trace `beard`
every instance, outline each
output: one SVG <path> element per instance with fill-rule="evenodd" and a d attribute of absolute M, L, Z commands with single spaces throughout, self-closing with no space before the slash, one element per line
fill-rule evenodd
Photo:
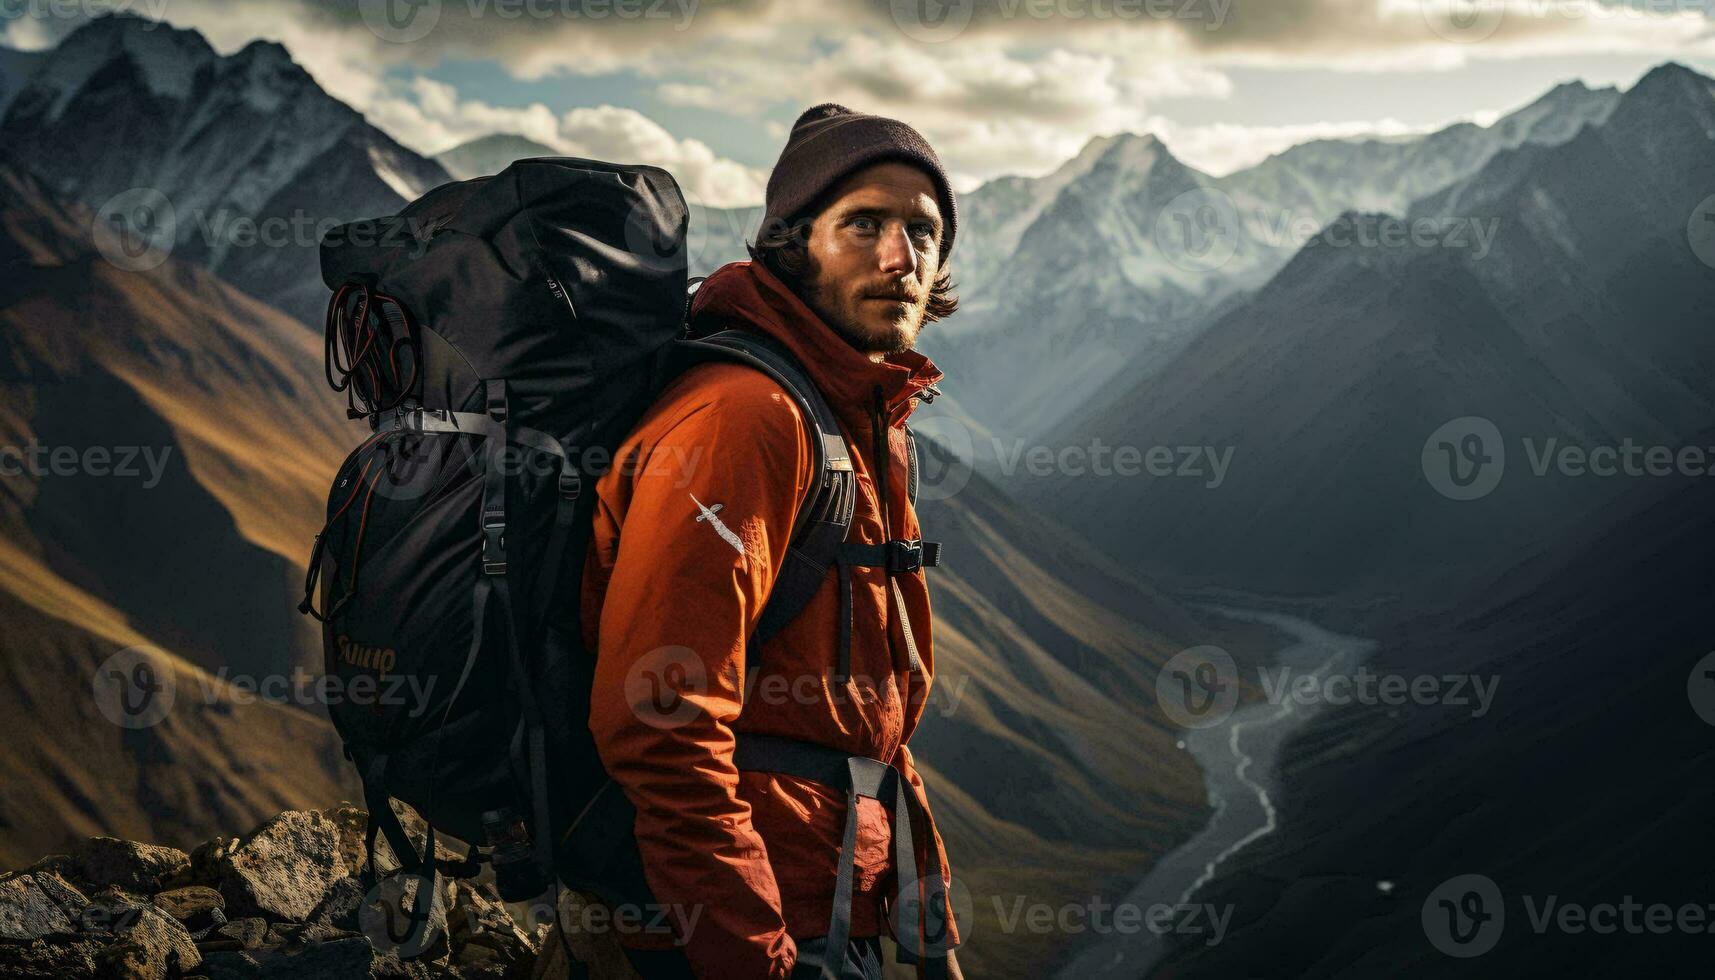
<path fill-rule="evenodd" d="M 804 276 L 804 297 L 806 304 L 838 335 L 860 353 L 885 356 L 911 350 L 928 322 L 926 315 L 929 296 L 927 290 L 917 293 L 904 285 L 880 283 L 856 289 L 850 284 L 827 281 L 812 259 Z M 867 299 L 876 294 L 898 299 L 897 312 L 877 317 L 875 310 L 886 308 Z"/>

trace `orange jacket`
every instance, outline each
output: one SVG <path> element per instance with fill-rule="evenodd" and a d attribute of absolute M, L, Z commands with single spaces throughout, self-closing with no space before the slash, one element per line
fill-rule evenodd
<path fill-rule="evenodd" d="M 805 611 L 761 648 L 757 678 L 746 678 L 746 642 L 760 616 L 785 553 L 795 513 L 810 494 L 813 458 L 798 407 L 773 379 L 746 365 L 714 363 L 695 366 L 671 384 L 614 456 L 615 465 L 596 484 L 598 499 L 582 597 L 587 648 L 598 651 L 590 724 L 603 763 L 637 809 L 635 829 L 649 885 L 659 903 L 700 914 L 682 942 L 698 977 L 787 977 L 797 957 L 793 938 L 826 935 L 845 814 L 845 796 L 817 782 L 734 768 L 734 733 L 748 732 L 800 739 L 889 762 L 901 771 L 921 798 L 924 789 L 905 744 L 921 719 L 934 672 L 933 626 L 923 569 L 894 574 L 891 590 L 883 568 L 853 567 L 852 679 L 833 685 L 839 584 L 832 571 Z M 789 346 L 836 413 L 854 460 L 859 496 L 847 540 L 868 543 L 921 536 L 908 496 L 904 425 L 920 392 L 943 376 L 925 356 L 908 351 L 876 364 L 849 346 L 763 266 L 741 261 L 720 268 L 696 292 L 693 314 L 700 324 L 760 330 Z M 865 797 L 860 804 L 852 937 L 882 934 L 882 900 L 893 888 L 889 811 Z M 875 486 L 875 405 L 880 397 L 888 448 L 887 531 Z M 908 643 L 915 642 L 922 669 L 911 669 Z"/>

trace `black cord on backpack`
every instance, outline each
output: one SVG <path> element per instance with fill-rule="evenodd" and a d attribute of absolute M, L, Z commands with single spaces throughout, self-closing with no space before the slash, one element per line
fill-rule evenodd
<path fill-rule="evenodd" d="M 376 291 L 362 283 L 348 283 L 337 289 L 330 301 L 326 318 L 324 372 L 330 387 L 347 393 L 349 419 L 370 416 L 392 409 L 413 394 L 418 382 L 419 368 L 417 328 L 403 304 L 397 298 Z"/>

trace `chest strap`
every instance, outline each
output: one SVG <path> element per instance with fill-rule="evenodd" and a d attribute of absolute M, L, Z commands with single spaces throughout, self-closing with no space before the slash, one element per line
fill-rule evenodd
<path fill-rule="evenodd" d="M 853 542 L 843 542 L 840 547 L 840 558 L 848 564 L 869 567 L 885 567 L 891 572 L 908 572 L 927 567 L 939 566 L 941 542 L 925 541 L 920 539 L 902 540 L 896 539 L 877 544 L 868 544 Z"/>
<path fill-rule="evenodd" d="M 908 614 L 896 581 L 892 581 L 892 575 L 940 565 L 940 543 L 917 539 L 905 540 L 895 539 L 877 544 L 842 542 L 838 547 L 834 561 L 838 575 L 840 602 L 836 676 L 836 683 L 845 683 L 851 675 L 852 619 L 851 599 L 853 587 L 850 571 L 851 566 L 887 568 L 889 575 L 888 587 L 897 606 L 907 646 L 910 671 L 922 670 L 922 663 L 913 637 Z"/>
<path fill-rule="evenodd" d="M 845 956 L 850 936 L 859 799 L 866 796 L 888 805 L 892 814 L 892 847 L 896 890 L 890 910 L 897 917 L 904 909 L 919 909 L 916 942 L 900 942 L 900 962 L 917 964 L 920 978 L 943 980 L 948 974 L 948 887 L 939 874 L 945 860 L 928 810 L 921 797 L 894 767 L 874 759 L 807 742 L 773 736 L 740 733 L 736 736 L 735 765 L 740 770 L 778 773 L 816 782 L 846 793 L 847 806 L 827 942 L 830 959 L 824 961 L 820 980 L 837 980 L 844 975 Z M 924 834 L 926 861 L 917 864 L 913 821 Z M 924 890 L 922 895 L 907 894 L 918 886 Z M 909 879 L 907 869 L 916 872 Z M 904 927 L 896 922 L 896 932 Z"/>

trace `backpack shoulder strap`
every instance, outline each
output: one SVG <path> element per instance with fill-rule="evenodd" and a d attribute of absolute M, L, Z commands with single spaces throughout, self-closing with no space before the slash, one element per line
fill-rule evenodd
<path fill-rule="evenodd" d="M 728 329 L 701 337 L 678 341 L 671 363 L 677 372 L 702 361 L 725 360 L 747 364 L 769 375 L 795 400 L 808 427 L 817 481 L 795 518 L 787 555 L 750 642 L 751 661 L 762 645 L 796 617 L 816 593 L 834 564 L 851 523 L 857 491 L 851 456 L 832 409 L 792 354 L 774 339 L 749 331 Z"/>

